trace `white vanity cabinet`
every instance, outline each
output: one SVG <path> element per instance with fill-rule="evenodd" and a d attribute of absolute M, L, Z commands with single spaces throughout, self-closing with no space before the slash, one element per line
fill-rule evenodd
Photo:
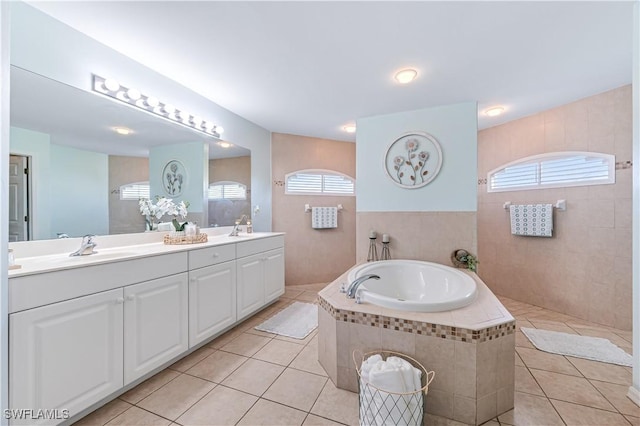
<path fill-rule="evenodd" d="M 260 240 L 237 243 L 237 313 L 239 321 L 284 294 L 284 240 L 282 236 L 278 236 Z"/>
<path fill-rule="evenodd" d="M 27 408 L 68 409 L 71 416 L 123 387 L 123 311 L 124 303 L 123 290 L 120 288 L 16 313 L 10 316 L 10 408 Z M 41 424 L 54 422 L 26 420 L 22 424 Z"/>
<path fill-rule="evenodd" d="M 236 322 L 236 293 L 235 289 L 236 279 L 236 261 L 230 261 L 189 272 L 189 346 L 192 347 L 206 340 L 232 325 Z"/>
<path fill-rule="evenodd" d="M 183 273 L 124 287 L 124 385 L 128 384 L 179 355 L 188 349 L 188 294 L 187 273 Z"/>

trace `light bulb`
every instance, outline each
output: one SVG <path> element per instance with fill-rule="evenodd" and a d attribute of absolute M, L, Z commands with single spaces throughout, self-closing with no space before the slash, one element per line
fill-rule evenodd
<path fill-rule="evenodd" d="M 230 143 L 226 142 L 219 142 L 219 146 L 223 148 L 228 148 L 232 145 Z"/>
<path fill-rule="evenodd" d="M 171 104 L 164 104 L 162 108 L 163 112 L 167 114 L 173 114 L 175 111 L 175 107 Z"/>
<path fill-rule="evenodd" d="M 209 121 L 205 121 L 202 126 L 205 130 L 211 132 L 214 126 L 214 124 L 213 123 Z"/>
<path fill-rule="evenodd" d="M 116 127 L 112 129 L 117 133 L 121 135 L 128 135 L 133 132 L 129 129 L 124 127 Z"/>
<path fill-rule="evenodd" d="M 105 79 L 103 84 L 105 88 L 109 91 L 113 92 L 117 91 L 120 87 L 120 85 L 116 80 L 112 79 Z"/>
<path fill-rule="evenodd" d="M 406 84 L 414 80 L 417 76 L 417 71 L 413 69 L 404 69 L 395 74 L 395 78 L 398 82 L 402 84 Z"/>
<path fill-rule="evenodd" d="M 504 108 L 499 106 L 497 106 L 488 109 L 484 111 L 484 114 L 490 117 L 494 117 L 500 115 L 504 112 Z"/>
<path fill-rule="evenodd" d="M 224 132 L 224 128 L 221 126 L 216 126 L 215 129 L 216 133 L 221 134 L 225 133 Z"/>
<path fill-rule="evenodd" d="M 343 129 L 345 131 L 348 133 L 355 133 L 356 131 L 356 126 L 354 125 L 346 125 L 348 126 L 344 126 Z"/>
<path fill-rule="evenodd" d="M 200 126 L 202 123 L 202 119 L 201 117 L 196 115 L 191 118 L 191 123 L 196 127 L 200 127 Z"/>
<path fill-rule="evenodd" d="M 139 99 L 140 99 L 141 95 L 140 91 L 136 90 L 138 89 L 130 88 L 126 93 L 127 96 L 130 100 L 135 101 Z"/>
<path fill-rule="evenodd" d="M 148 106 L 152 108 L 154 108 L 159 105 L 159 101 L 156 97 L 150 96 L 146 98 L 145 103 Z"/>

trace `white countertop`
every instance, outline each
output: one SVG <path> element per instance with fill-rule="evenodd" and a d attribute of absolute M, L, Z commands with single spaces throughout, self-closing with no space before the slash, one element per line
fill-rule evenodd
<path fill-rule="evenodd" d="M 129 234 L 120 238 L 127 243 L 120 246 L 112 246 L 119 236 L 107 236 L 103 238 L 112 240 L 101 249 L 101 237 L 94 238 L 98 245 L 92 255 L 70 257 L 69 254 L 78 248 L 80 239 L 76 238 L 77 247 L 71 250 L 63 249 L 61 253 L 43 254 L 28 256 L 30 250 L 25 250 L 29 243 L 37 244 L 40 242 L 31 242 L 21 243 L 21 249 L 17 252 L 28 255 L 16 258 L 16 264 L 22 268 L 7 271 L 9 278 L 69 269 L 146 257 L 200 249 L 230 244 L 283 235 L 285 233 L 269 232 L 257 232 L 249 234 L 243 233 L 233 238 L 226 234 L 218 235 L 208 235 L 208 242 L 204 243 L 177 245 L 166 245 L 162 242 L 144 242 L 136 245 L 136 234 Z M 52 240 L 41 244 L 58 245 L 65 248 L 69 246 L 69 241 Z M 150 240 L 148 235 L 139 234 L 138 241 Z M 165 233 L 155 233 L 161 239 Z"/>

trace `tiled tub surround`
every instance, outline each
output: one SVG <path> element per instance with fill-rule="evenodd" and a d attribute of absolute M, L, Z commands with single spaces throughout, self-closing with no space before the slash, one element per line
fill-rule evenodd
<path fill-rule="evenodd" d="M 500 302 L 474 273 L 467 272 L 478 284 L 478 298 L 473 304 L 457 310 L 437 313 L 417 313 L 392 310 L 365 303 L 357 304 L 338 290 L 347 278 L 348 272 L 319 292 L 319 324 L 318 359 L 335 385 L 339 388 L 357 392 L 357 374 L 352 356 L 354 349 L 363 353 L 379 350 L 392 350 L 414 357 L 428 369 L 437 373 L 429 389 L 426 400 L 426 412 L 469 424 L 481 424 L 513 408 L 514 396 L 515 320 Z"/>

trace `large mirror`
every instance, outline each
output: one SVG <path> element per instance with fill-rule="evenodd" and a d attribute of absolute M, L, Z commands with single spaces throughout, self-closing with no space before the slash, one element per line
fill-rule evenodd
<path fill-rule="evenodd" d="M 230 141 L 225 143 L 176 123 L 96 94 L 78 89 L 17 67 L 11 66 L 10 202 L 10 241 L 58 238 L 66 235 L 73 237 L 91 233 L 99 235 L 141 232 L 145 231 L 145 219 L 139 212 L 138 201 L 139 197 L 169 196 L 158 191 L 149 192 L 150 168 L 156 151 L 173 146 L 179 150 L 182 144 L 202 144 L 208 152 L 208 160 L 199 164 L 208 171 L 199 174 L 208 177 L 208 183 L 192 179 L 185 183 L 199 189 L 209 188 L 208 194 L 197 200 L 188 200 L 194 212 L 190 218 L 206 226 L 229 226 L 243 214 L 250 214 L 251 166 L 250 151 Z"/>

